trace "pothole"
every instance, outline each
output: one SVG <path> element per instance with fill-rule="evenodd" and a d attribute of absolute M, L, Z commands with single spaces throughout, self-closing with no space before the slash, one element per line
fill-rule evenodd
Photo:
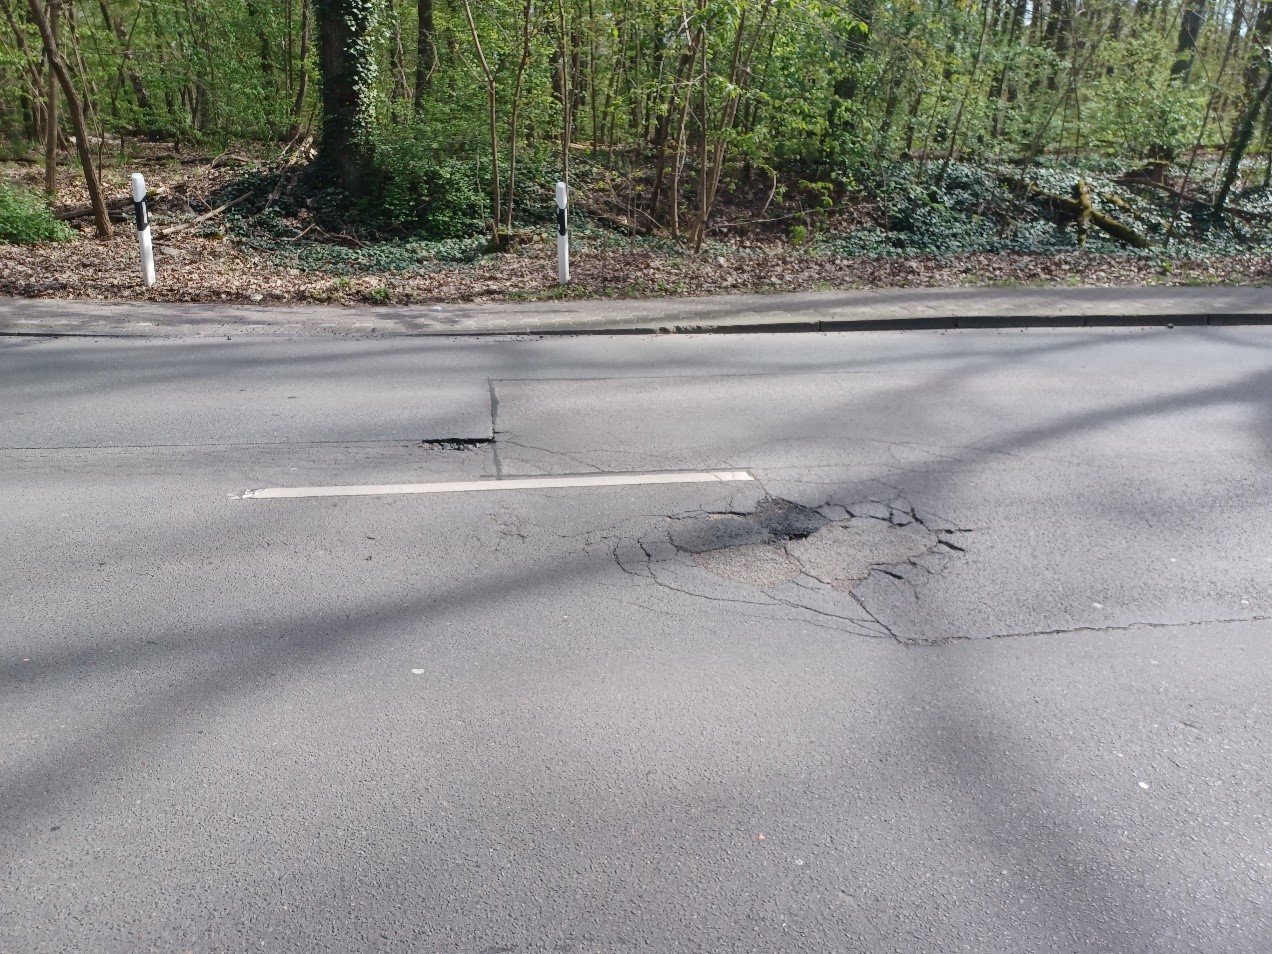
<path fill-rule="evenodd" d="M 727 548 L 807 538 L 829 523 L 828 518 L 816 510 L 780 498 L 765 497 L 751 513 L 714 513 L 672 518 L 669 533 L 671 541 L 678 549 L 693 553 L 704 553 Z"/>
<path fill-rule="evenodd" d="M 672 521 L 671 542 L 679 549 L 693 554 L 696 565 L 725 580 L 769 589 L 805 576 L 840 591 L 849 592 L 867 578 L 872 570 L 902 564 L 930 553 L 941 541 L 936 533 L 915 517 L 913 510 L 875 505 L 859 506 L 860 517 L 850 508 L 834 504 L 815 509 L 776 498 L 765 498 L 751 514 L 712 514 Z"/>
<path fill-rule="evenodd" d="M 874 635 L 893 635 L 867 608 L 857 590 L 874 576 L 886 584 L 912 587 L 923 578 L 940 572 L 965 549 L 952 539 L 968 530 L 936 526 L 935 520 L 923 519 L 905 499 L 851 503 L 831 501 L 814 508 L 767 496 L 751 511 L 695 513 L 668 518 L 665 533 L 647 535 L 633 545 L 619 544 L 614 553 L 621 567 L 685 594 L 762 606 L 793 608 L 835 620 L 835 625 Z"/>
<path fill-rule="evenodd" d="M 493 444 L 495 438 L 427 438 L 421 440 L 417 446 L 424 448 L 433 448 L 466 451 Z"/>

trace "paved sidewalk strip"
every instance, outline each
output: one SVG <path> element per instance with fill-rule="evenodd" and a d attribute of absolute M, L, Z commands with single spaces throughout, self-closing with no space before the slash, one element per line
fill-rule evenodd
<path fill-rule="evenodd" d="M 971 288 L 899 289 L 689 298 L 367 307 L 184 305 L 146 302 L 118 303 L 0 298 L 0 336 L 193 336 L 260 335 L 294 336 L 732 333 L 830 332 L 892 330 L 1272 324 L 1272 286 L 1081 287 L 1053 288 Z"/>

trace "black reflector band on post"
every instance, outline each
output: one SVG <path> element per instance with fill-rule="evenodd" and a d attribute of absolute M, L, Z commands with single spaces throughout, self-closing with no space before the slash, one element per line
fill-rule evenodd
<path fill-rule="evenodd" d="M 143 231 L 149 226 L 147 207 L 145 200 L 133 202 L 136 222 L 136 230 L 139 232 Z"/>
<path fill-rule="evenodd" d="M 567 213 L 566 209 L 558 207 L 557 210 L 557 224 L 559 235 L 567 235 Z"/>

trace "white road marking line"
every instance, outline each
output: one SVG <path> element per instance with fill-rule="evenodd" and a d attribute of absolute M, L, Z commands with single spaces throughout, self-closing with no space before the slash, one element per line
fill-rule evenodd
<path fill-rule="evenodd" d="M 638 485 L 751 481 L 754 477 L 747 471 L 710 471 L 706 472 L 674 472 L 635 474 L 603 474 L 562 477 L 539 477 L 496 479 L 475 481 L 407 484 L 267 488 L 244 491 L 241 499 L 267 499 L 345 496 L 420 494 L 627 486 Z"/>

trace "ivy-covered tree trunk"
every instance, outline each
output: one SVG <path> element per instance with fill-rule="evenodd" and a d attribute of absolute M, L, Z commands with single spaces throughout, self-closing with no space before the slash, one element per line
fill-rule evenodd
<path fill-rule="evenodd" d="M 317 0 L 315 7 L 319 40 L 319 67 L 322 78 L 323 117 L 319 156 L 336 174 L 345 190 L 356 196 L 364 194 L 370 185 L 370 151 L 365 135 L 370 129 L 376 67 L 372 35 L 375 22 L 375 0 Z"/>
<path fill-rule="evenodd" d="M 1206 11 L 1206 0 L 1187 0 L 1181 14 L 1181 21 L 1176 46 L 1176 58 L 1171 70 L 1171 79 L 1178 79 L 1185 83 L 1189 81 L 1195 57 L 1199 38 L 1205 23 Z"/>

